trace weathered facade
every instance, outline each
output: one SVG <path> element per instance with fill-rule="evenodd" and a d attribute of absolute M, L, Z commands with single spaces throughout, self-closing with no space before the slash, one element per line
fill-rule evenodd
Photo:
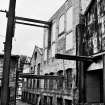
<path fill-rule="evenodd" d="M 78 44 L 78 54 L 82 56 L 86 56 L 91 58 L 94 60 L 91 62 L 78 62 L 80 68 L 77 70 L 81 71 L 79 74 L 80 79 L 79 81 L 80 99 L 80 103 L 87 104 L 100 104 L 100 103 L 104 104 L 105 102 L 105 83 L 104 64 L 104 60 L 105 40 L 104 41 L 105 33 L 105 1 L 103 0 L 91 0 L 90 3 L 87 8 L 83 15 L 82 22 L 78 25 L 78 29 L 82 31 L 76 31 L 80 34 L 77 34 L 79 38 L 77 39 L 79 40 Z M 81 48 L 82 51 L 79 50 Z M 81 34 L 81 38 L 80 36 Z"/>
<path fill-rule="evenodd" d="M 67 0 L 59 9 L 49 20 L 52 24 L 50 28 L 50 30 L 45 29 L 44 32 L 44 52 L 42 66 L 43 76 L 42 77 L 38 76 L 35 77 L 37 80 L 41 78 L 41 86 L 37 88 L 34 87 L 34 80 L 31 84 L 31 86 L 29 86 L 29 82 L 28 84 L 24 84 L 23 93 L 23 101 L 27 101 L 30 103 L 36 104 L 39 105 L 43 104 L 46 105 L 55 105 L 53 104 L 62 105 L 70 105 L 78 102 L 78 89 L 76 85 L 76 61 L 68 60 L 59 60 L 55 58 L 55 54 L 57 53 L 71 55 L 76 55 L 76 25 L 79 24 L 80 5 L 80 1 L 78 0 Z M 34 61 L 33 63 L 34 67 L 36 63 Z M 27 77 L 27 82 L 28 82 L 28 78 L 30 77 Z M 33 56 L 32 60 L 34 58 Z M 75 93 L 76 95 L 73 94 Z"/>
<path fill-rule="evenodd" d="M 49 22 L 53 23 L 52 24 L 50 28 L 50 30 L 45 29 L 44 34 L 44 53 L 42 66 L 43 70 L 43 75 L 42 77 L 38 76 L 35 76 L 35 78 L 43 80 L 42 85 L 40 88 L 29 88 L 28 95 L 28 97 L 25 91 L 23 92 L 23 96 L 25 100 L 29 99 L 31 104 L 32 103 L 39 105 L 55 105 L 53 104 L 59 105 L 80 104 L 84 105 L 85 104 L 104 104 L 105 102 L 105 51 L 104 53 L 105 47 L 105 13 L 105 0 L 71 0 L 67 0 L 59 10 L 50 18 Z M 74 57 L 72 60 L 68 60 L 56 59 L 54 55 L 59 53 L 60 54 L 64 54 L 69 55 Z M 82 57 L 86 58 L 85 60 L 81 60 Z M 82 6 L 86 4 L 86 8 Z M 34 89 L 34 94 L 33 92 Z"/>
<path fill-rule="evenodd" d="M 49 76 L 63 76 L 64 78 L 63 80 L 61 79 L 56 80 L 56 78 L 54 79 L 44 79 L 43 83 L 45 84 L 39 92 L 37 92 L 36 97 L 38 98 L 39 102 L 40 103 L 53 105 L 51 104 L 57 104 L 66 105 L 73 104 L 75 99 L 73 98 L 76 98 L 78 102 L 78 90 L 76 86 L 76 62 L 71 60 L 59 60 L 55 58 L 55 54 L 57 53 L 64 54 L 72 55 L 76 55 L 76 25 L 79 24 L 80 5 L 80 2 L 77 0 L 67 0 L 57 12 L 50 18 L 49 22 L 52 22 L 52 25 L 50 30 L 45 29 L 44 38 L 44 48 L 43 65 L 43 74 Z M 74 92 L 77 92 L 77 98 L 75 95 L 74 97 Z M 38 104 L 38 101 L 37 102 Z M 42 102 L 43 101 L 45 102 Z"/>
<path fill-rule="evenodd" d="M 17 55 L 12 55 L 11 57 L 11 61 L 10 65 L 11 63 L 10 68 L 9 81 L 9 94 L 10 92 L 9 100 L 9 104 L 11 105 L 15 105 L 16 99 L 16 87 L 17 89 L 16 84 L 16 75 L 18 68 L 18 62 L 19 56 Z M 2 77 L 3 67 L 4 55 L 2 54 L 0 54 L 0 94 L 1 96 L 1 91 L 2 81 Z"/>

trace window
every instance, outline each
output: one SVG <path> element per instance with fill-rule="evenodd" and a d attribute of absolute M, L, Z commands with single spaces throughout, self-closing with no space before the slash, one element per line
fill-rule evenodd
<path fill-rule="evenodd" d="M 64 31 L 64 15 L 62 15 L 59 20 L 59 34 L 62 34 Z"/>
<path fill-rule="evenodd" d="M 71 30 L 72 30 L 73 24 L 72 25 L 73 19 L 73 7 L 71 7 L 67 10 L 66 17 L 67 15 L 66 26 L 66 30 L 67 32 Z"/>
<path fill-rule="evenodd" d="M 71 70 L 70 68 L 66 70 L 66 82 L 65 86 L 67 89 L 71 89 L 72 87 L 72 68 Z"/>
<path fill-rule="evenodd" d="M 72 49 L 73 47 L 73 32 L 72 32 L 66 35 L 66 51 Z"/>
<path fill-rule="evenodd" d="M 44 88 L 47 89 L 48 85 L 48 79 L 44 79 Z M 47 75 L 49 74 L 44 74 Z"/>
<path fill-rule="evenodd" d="M 34 74 L 35 72 L 36 64 L 35 66 L 34 64 Z"/>
<path fill-rule="evenodd" d="M 52 28 L 52 42 L 56 40 L 56 23 L 53 23 Z"/>
<path fill-rule="evenodd" d="M 44 61 L 48 60 L 47 59 L 47 49 L 45 49 L 44 56 Z"/>
<path fill-rule="evenodd" d="M 41 80 L 37 79 L 37 88 L 40 88 L 40 81 Z"/>
<path fill-rule="evenodd" d="M 52 57 L 55 57 L 55 43 L 53 43 L 52 46 Z"/>
<path fill-rule="evenodd" d="M 48 30 L 45 30 L 45 37 L 44 39 L 45 49 L 48 45 Z"/>
<path fill-rule="evenodd" d="M 57 89 L 62 89 L 63 87 L 63 80 L 62 79 L 58 79 L 57 82 Z M 58 73 L 58 76 L 63 76 L 63 70 L 59 70 L 61 71 L 58 71 L 57 75 Z"/>
<path fill-rule="evenodd" d="M 35 62 L 37 58 L 37 53 L 36 51 L 34 56 Z"/>
<path fill-rule="evenodd" d="M 39 62 L 37 69 L 37 74 L 40 75 L 40 64 Z"/>
<path fill-rule="evenodd" d="M 49 89 L 52 90 L 53 88 L 53 79 L 49 79 Z M 55 74 L 52 72 L 48 75 L 52 75 L 51 76 Z"/>
<path fill-rule="evenodd" d="M 35 87 L 36 80 L 34 79 L 33 79 L 33 90 Z"/>

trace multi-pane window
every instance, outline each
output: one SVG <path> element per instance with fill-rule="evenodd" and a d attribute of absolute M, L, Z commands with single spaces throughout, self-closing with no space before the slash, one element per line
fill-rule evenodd
<path fill-rule="evenodd" d="M 56 39 L 56 23 L 53 23 L 52 28 L 52 41 L 53 43 Z"/>
<path fill-rule="evenodd" d="M 61 35 L 64 31 L 64 15 L 62 15 L 59 20 L 59 34 Z"/>
<path fill-rule="evenodd" d="M 70 33 L 66 35 L 66 51 L 69 50 L 73 48 L 73 32 L 70 32 Z"/>
<path fill-rule="evenodd" d="M 71 7 L 67 10 L 66 17 L 66 30 L 67 32 L 71 30 L 72 30 L 73 26 L 73 7 Z"/>

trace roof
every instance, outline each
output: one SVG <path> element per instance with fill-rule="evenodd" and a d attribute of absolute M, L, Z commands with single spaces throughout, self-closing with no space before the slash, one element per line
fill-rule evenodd
<path fill-rule="evenodd" d="M 37 49 L 41 56 L 42 54 L 43 56 L 43 48 L 41 48 L 35 45 L 34 50 L 32 56 L 33 56 L 36 51 L 36 49 Z"/>
<path fill-rule="evenodd" d="M 86 15 L 94 2 L 94 0 L 91 0 L 89 4 L 84 13 L 84 15 Z"/>

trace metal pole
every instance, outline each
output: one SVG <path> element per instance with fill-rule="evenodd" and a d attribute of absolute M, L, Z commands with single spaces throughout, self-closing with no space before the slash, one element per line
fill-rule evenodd
<path fill-rule="evenodd" d="M 10 0 L 9 8 L 8 17 L 7 25 L 6 36 L 4 50 L 4 57 L 3 72 L 2 86 L 1 97 L 2 95 L 1 100 L 1 105 L 9 105 L 9 80 L 10 66 L 11 53 L 12 45 L 12 38 L 14 35 L 14 24 L 15 14 L 15 10 L 16 0 Z"/>

